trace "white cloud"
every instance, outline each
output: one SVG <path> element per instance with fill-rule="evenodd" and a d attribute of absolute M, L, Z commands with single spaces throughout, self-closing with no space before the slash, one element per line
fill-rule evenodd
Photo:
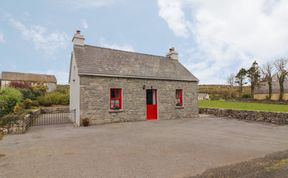
<path fill-rule="evenodd" d="M 176 35 L 184 37 L 188 37 L 189 35 L 189 30 L 188 25 L 189 27 L 189 23 L 186 19 L 185 21 L 184 13 L 182 10 L 182 5 L 181 1 L 169 0 L 158 0 L 159 12 L 159 16 L 163 18 L 168 24 L 169 28 L 173 30 Z"/>
<path fill-rule="evenodd" d="M 86 19 L 82 19 L 82 25 L 83 29 L 88 29 L 88 27 L 89 27 Z"/>
<path fill-rule="evenodd" d="M 0 43 L 5 43 L 5 40 L 4 35 L 0 30 Z"/>
<path fill-rule="evenodd" d="M 223 0 L 179 0 L 175 3 L 174 0 L 158 0 L 159 14 L 167 23 L 170 29 L 178 36 L 186 37 L 189 40 L 194 40 L 195 46 L 191 49 L 187 49 L 186 54 L 190 55 L 190 60 L 186 62 L 192 72 L 199 77 L 202 83 L 206 83 L 225 82 L 227 76 L 232 72 L 236 73 L 240 67 L 248 67 L 255 58 L 260 64 L 281 57 L 287 57 L 288 53 L 287 49 L 288 43 L 288 1 L 284 0 L 243 0 L 239 1 Z"/>
<path fill-rule="evenodd" d="M 103 41 L 101 41 L 100 44 L 103 48 L 104 47 L 108 48 L 121 50 L 133 52 L 135 51 L 133 47 L 131 45 L 127 44 L 118 44 L 112 43 L 114 44 L 109 44 Z"/>
<path fill-rule="evenodd" d="M 47 33 L 47 29 L 45 27 L 37 25 L 33 25 L 28 27 L 21 22 L 13 19 L 11 19 L 10 22 L 13 28 L 14 28 L 20 32 L 25 40 L 27 40 L 33 42 L 36 49 L 44 51 L 45 53 L 49 55 L 53 55 L 56 51 L 62 48 L 66 48 L 66 47 L 68 43 L 68 38 L 66 33 L 64 32 L 57 32 Z"/>
<path fill-rule="evenodd" d="M 65 0 L 63 1 L 62 2 L 62 3 L 69 4 L 72 8 L 76 9 L 85 8 L 95 8 L 109 6 L 113 5 L 117 2 L 121 0 Z"/>

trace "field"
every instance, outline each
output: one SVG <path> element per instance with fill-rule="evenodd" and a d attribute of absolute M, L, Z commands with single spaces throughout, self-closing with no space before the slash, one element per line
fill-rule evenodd
<path fill-rule="evenodd" d="M 288 105 L 286 104 L 272 104 L 247 102 L 234 102 L 230 101 L 214 100 L 201 100 L 203 101 L 199 101 L 199 107 L 218 108 L 238 109 L 247 110 L 254 110 L 265 111 L 284 112 L 288 112 Z"/>
<path fill-rule="evenodd" d="M 239 91 L 238 93 L 239 88 L 238 86 L 234 86 L 231 88 L 230 86 L 226 85 L 199 85 L 199 93 L 217 94 L 223 94 L 231 92 L 237 93 L 238 95 Z M 243 94 L 248 94 L 252 93 L 250 91 L 250 87 L 248 86 L 243 86 Z"/>

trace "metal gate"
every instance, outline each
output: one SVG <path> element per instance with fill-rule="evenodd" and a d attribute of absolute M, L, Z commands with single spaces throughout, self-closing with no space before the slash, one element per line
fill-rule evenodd
<path fill-rule="evenodd" d="M 59 124 L 74 123 L 75 121 L 75 110 L 70 110 L 72 111 L 57 113 L 46 113 L 35 116 L 35 118 L 33 120 L 32 126 L 47 125 Z"/>

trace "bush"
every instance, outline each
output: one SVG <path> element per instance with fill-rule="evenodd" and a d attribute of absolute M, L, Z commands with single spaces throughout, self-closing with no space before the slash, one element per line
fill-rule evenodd
<path fill-rule="evenodd" d="M 35 97 L 36 98 L 40 96 L 44 96 L 47 92 L 48 88 L 46 86 L 42 85 L 37 85 L 39 86 L 33 86 L 32 89 L 33 94 Z"/>
<path fill-rule="evenodd" d="M 1 117 L 12 112 L 17 103 L 20 103 L 22 99 L 22 95 L 21 92 L 14 88 L 11 88 L 8 87 L 0 89 L 0 117 Z"/>
<path fill-rule="evenodd" d="M 24 111 L 24 107 L 23 103 L 17 103 L 14 108 L 13 111 L 15 113 L 20 113 Z"/>
<path fill-rule="evenodd" d="M 39 105 L 44 106 L 49 106 L 53 105 L 51 98 L 47 96 L 41 96 L 37 98 L 37 100 L 39 104 Z"/>
<path fill-rule="evenodd" d="M 26 109 L 31 109 L 33 105 L 33 101 L 30 99 L 25 99 L 23 102 L 23 108 Z"/>
<path fill-rule="evenodd" d="M 54 92 L 58 92 L 64 94 L 69 94 L 69 86 L 65 85 L 58 85 L 56 91 Z"/>
<path fill-rule="evenodd" d="M 48 93 L 44 96 L 38 97 L 38 99 L 37 99 L 40 105 L 44 106 L 59 105 L 68 105 L 69 103 L 69 94 L 64 94 L 56 91 L 54 92 Z"/>
<path fill-rule="evenodd" d="M 244 94 L 243 93 L 242 98 L 247 99 L 251 98 L 252 96 L 249 94 Z"/>
<path fill-rule="evenodd" d="M 20 88 L 22 89 L 18 89 L 22 94 L 23 95 L 23 99 L 28 99 L 32 100 L 36 99 L 36 97 L 34 93 L 31 88 Z"/>

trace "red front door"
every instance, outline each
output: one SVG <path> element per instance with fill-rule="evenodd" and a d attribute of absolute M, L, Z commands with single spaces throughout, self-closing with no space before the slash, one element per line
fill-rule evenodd
<path fill-rule="evenodd" d="M 146 92 L 146 110 L 147 120 L 157 120 L 157 90 L 155 89 L 147 89 Z"/>

